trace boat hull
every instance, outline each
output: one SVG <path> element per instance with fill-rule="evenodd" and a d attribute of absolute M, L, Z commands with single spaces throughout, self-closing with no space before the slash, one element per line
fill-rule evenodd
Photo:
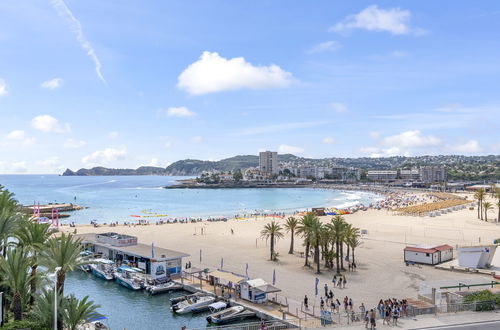
<path fill-rule="evenodd" d="M 91 271 L 93 275 L 99 278 L 109 281 L 109 280 L 113 280 L 113 276 L 111 275 L 106 274 L 94 268 L 92 268 Z"/>
<path fill-rule="evenodd" d="M 129 289 L 134 290 L 139 290 L 142 288 L 138 285 L 132 284 L 130 282 L 123 279 L 119 276 L 118 275 L 115 279 L 117 283 Z"/>

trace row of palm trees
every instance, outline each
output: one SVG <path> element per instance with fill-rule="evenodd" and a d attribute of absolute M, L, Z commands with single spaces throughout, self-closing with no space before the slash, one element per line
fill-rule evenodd
<path fill-rule="evenodd" d="M 342 216 L 336 216 L 328 223 L 322 223 L 315 213 L 307 213 L 299 219 L 293 217 L 289 217 L 283 227 L 275 221 L 273 221 L 265 225 L 261 232 L 261 237 L 270 240 L 270 259 L 275 261 L 277 256 L 275 249 L 275 241 L 284 237 L 283 229 L 291 235 L 290 247 L 288 253 L 293 255 L 294 251 L 294 239 L 297 235 L 303 238 L 303 244 L 305 247 L 305 262 L 304 266 L 311 267 L 309 261 L 311 249 L 313 252 L 313 262 L 316 266 L 316 273 L 321 273 L 321 262 L 323 259 L 325 268 L 333 268 L 335 263 L 336 272 L 339 273 L 344 269 L 344 254 L 350 262 L 352 252 L 352 262 L 355 262 L 354 250 L 361 245 L 361 237 L 359 229 L 346 222 Z"/>
<path fill-rule="evenodd" d="M 478 219 L 483 220 L 483 213 L 484 215 L 484 220 L 488 222 L 488 211 L 494 208 L 494 204 L 485 200 L 486 196 L 486 191 L 482 188 L 475 192 L 474 197 L 478 202 Z M 500 189 L 492 186 L 491 191 L 491 196 L 497 200 L 495 204 L 498 210 L 497 221 L 500 221 Z"/>
<path fill-rule="evenodd" d="M 10 314 L 16 322 L 31 322 L 36 325 L 38 329 L 50 329 L 53 323 L 54 307 L 54 290 L 48 275 L 57 270 L 57 290 L 59 311 L 58 320 L 58 329 L 64 328 L 75 329 L 80 324 L 99 315 L 96 310 L 101 306 L 95 304 L 86 297 L 80 300 L 73 295 L 64 296 L 64 286 L 66 275 L 77 267 L 89 262 L 80 256 L 82 247 L 79 240 L 70 234 L 55 235 L 50 229 L 50 225 L 35 222 L 20 211 L 20 206 L 12 194 L 0 185 L 0 291 L 4 291 L 5 302 L 3 307 L 7 312 L 4 321 L 9 321 Z"/>

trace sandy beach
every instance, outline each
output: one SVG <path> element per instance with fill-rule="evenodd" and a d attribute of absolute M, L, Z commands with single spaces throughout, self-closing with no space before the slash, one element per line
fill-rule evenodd
<path fill-rule="evenodd" d="M 396 215 L 392 212 L 385 209 L 379 210 L 371 209 L 344 216 L 346 221 L 367 232 L 362 238 L 363 244 L 355 251 L 357 267 L 355 272 L 344 272 L 347 279 L 346 289 L 333 289 L 336 298 L 351 297 L 357 307 L 362 301 L 368 306 L 374 306 L 380 298 L 411 298 L 416 299 L 419 286 L 422 281 L 452 280 L 457 282 L 471 278 L 487 282 L 492 280 L 490 276 L 440 270 L 430 266 L 406 266 L 403 260 L 403 250 L 406 245 L 415 244 L 448 244 L 454 247 L 464 245 L 489 244 L 496 238 L 500 238 L 500 228 L 496 220 L 496 209 L 489 211 L 490 222 L 477 220 L 477 209 L 471 210 L 467 208 L 436 217 Z M 271 282 L 274 269 L 276 273 L 276 286 L 282 289 L 281 296 L 300 302 L 306 294 L 314 301 L 314 286 L 316 277 L 320 279 L 318 294 L 322 295 L 324 283 L 330 285 L 335 270 L 323 269 L 319 275 L 311 268 L 302 267 L 305 259 L 299 255 L 304 249 L 301 238 L 295 237 L 295 255 L 288 254 L 290 235 L 285 233 L 285 238 L 277 241 L 278 262 L 269 261 L 269 248 L 260 237 L 260 232 L 265 223 L 272 219 L 230 220 L 226 222 L 209 222 L 137 226 L 95 227 L 87 225 L 77 227 L 77 233 L 97 233 L 111 231 L 137 236 L 142 243 L 183 251 L 192 255 L 184 261 L 192 261 L 192 266 L 215 269 L 220 267 L 222 257 L 224 260 L 224 270 L 245 274 L 245 263 L 249 265 L 248 273 L 251 278 L 262 278 Z M 327 223 L 333 217 L 324 215 L 320 220 Z M 63 227 L 63 230 L 73 232 L 75 228 Z M 423 193 L 417 193 L 417 197 L 424 199 Z M 279 218 L 278 223 L 284 224 L 285 220 Z M 202 263 L 198 258 L 202 249 Z M 201 236 L 201 227 L 205 233 Z"/>

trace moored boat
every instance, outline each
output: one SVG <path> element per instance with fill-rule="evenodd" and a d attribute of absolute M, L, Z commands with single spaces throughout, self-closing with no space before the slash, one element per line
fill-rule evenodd
<path fill-rule="evenodd" d="M 150 284 L 145 285 L 145 290 L 151 294 L 152 295 L 170 292 L 170 291 L 179 290 L 183 288 L 183 286 L 182 285 L 172 281 L 169 282 L 159 283 L 158 282 Z"/>
<path fill-rule="evenodd" d="M 200 311 L 205 309 L 217 299 L 211 296 L 202 296 L 200 297 L 195 297 L 188 299 L 182 301 L 172 306 L 172 311 L 178 314 L 183 314 Z"/>
<path fill-rule="evenodd" d="M 216 312 L 212 314 L 207 317 L 207 321 L 212 324 L 221 325 L 251 317 L 255 316 L 254 312 L 247 310 L 242 306 L 233 306 L 220 311 Z"/>
<path fill-rule="evenodd" d="M 113 274 L 114 272 L 114 262 L 110 260 L 98 258 L 93 261 L 96 263 L 89 264 L 90 269 L 93 275 L 94 275 L 105 280 L 113 280 L 114 276 Z"/>
<path fill-rule="evenodd" d="M 195 298 L 193 297 L 209 296 L 210 294 L 202 292 L 195 292 L 197 293 L 171 298 L 170 301 L 171 305 L 174 305 L 180 302 L 185 300 Z"/>
<path fill-rule="evenodd" d="M 144 279 L 140 275 L 142 274 L 142 270 L 137 268 L 130 267 L 130 266 L 123 265 L 118 267 L 116 272 L 114 274 L 115 279 L 117 283 L 129 289 L 134 290 L 139 290 L 143 288 Z"/>

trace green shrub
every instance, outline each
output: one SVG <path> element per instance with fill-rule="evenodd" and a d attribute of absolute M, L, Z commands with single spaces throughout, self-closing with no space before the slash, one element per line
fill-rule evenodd
<path fill-rule="evenodd" d="M 12 321 L 5 324 L 1 329 L 4 330 L 19 330 L 23 329 L 38 330 L 47 330 L 47 328 L 45 328 L 39 325 L 38 322 L 30 320 L 23 320 L 19 321 Z"/>

